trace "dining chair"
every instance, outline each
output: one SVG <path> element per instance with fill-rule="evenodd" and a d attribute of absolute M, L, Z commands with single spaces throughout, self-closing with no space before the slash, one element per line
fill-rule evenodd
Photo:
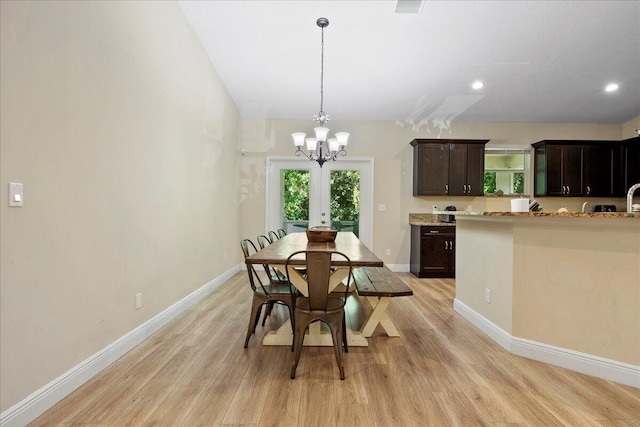
<path fill-rule="evenodd" d="M 263 264 L 263 267 L 271 284 L 287 284 L 287 277 L 277 269 L 267 264 Z M 274 241 L 269 237 L 265 235 L 259 235 L 257 238 L 260 248 L 263 249 Z M 266 318 L 270 316 L 273 308 L 274 302 L 269 302 L 262 321 L 262 326 L 264 326 L 266 322 Z"/>
<path fill-rule="evenodd" d="M 272 243 L 280 239 L 280 236 L 275 231 L 271 230 L 272 231 L 269 231 L 268 235 L 271 242 Z"/>
<path fill-rule="evenodd" d="M 317 321 L 321 321 L 327 325 L 331 332 L 334 352 L 339 369 L 341 381 L 345 379 L 341 342 L 345 352 L 348 352 L 346 331 L 345 306 L 349 291 L 350 283 L 352 276 L 352 267 L 350 259 L 343 253 L 336 251 L 321 251 L 307 250 L 293 253 L 288 257 L 285 270 L 289 279 L 289 268 L 292 258 L 304 253 L 306 266 L 306 279 L 308 287 L 308 296 L 298 295 L 294 302 L 293 319 L 293 327 L 294 333 L 293 348 L 294 352 L 290 379 L 294 379 L 302 350 L 305 333 L 310 323 Z M 332 258 L 343 258 L 346 262 L 349 269 L 346 286 L 344 292 L 329 292 L 330 277 L 333 273 L 331 268 Z M 291 293 L 293 296 L 294 289 L 289 280 Z"/>
<path fill-rule="evenodd" d="M 270 266 L 267 264 L 263 264 L 263 267 L 271 283 L 281 282 L 286 284 L 287 280 L 286 276 L 275 268 Z M 259 247 L 262 249 L 274 242 L 270 238 L 265 235 L 259 235 L 257 238 Z"/>
<path fill-rule="evenodd" d="M 277 232 L 280 238 L 284 237 L 287 234 L 285 230 L 281 228 L 277 230 Z"/>
<path fill-rule="evenodd" d="M 289 286 L 288 283 L 277 281 L 274 283 L 264 284 L 255 270 L 253 264 L 246 263 L 249 281 L 253 293 L 252 300 L 252 305 L 249 324 L 245 341 L 244 348 L 247 348 L 251 336 L 255 331 L 263 305 L 268 303 L 268 308 L 263 320 L 263 325 L 268 314 L 275 303 L 286 305 L 288 309 L 292 325 L 292 329 L 294 324 L 293 313 L 294 302 L 298 291 L 291 291 L 295 288 Z M 253 253 L 257 252 L 257 248 L 252 241 L 248 239 L 241 240 L 241 246 L 245 259 Z"/>

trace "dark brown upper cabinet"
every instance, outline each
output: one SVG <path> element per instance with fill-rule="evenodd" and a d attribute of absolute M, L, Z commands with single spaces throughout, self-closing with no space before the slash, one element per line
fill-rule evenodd
<path fill-rule="evenodd" d="M 443 195 L 456 196 L 483 196 L 484 168 L 484 152 L 485 144 L 490 140 L 432 139 L 416 139 L 411 142 L 414 151 L 413 196 Z"/>
<path fill-rule="evenodd" d="M 640 183 L 640 136 L 622 141 L 623 159 L 623 164 L 622 168 L 623 172 L 623 185 L 621 188 L 624 196 L 630 187 L 637 183 Z"/>
<path fill-rule="evenodd" d="M 545 140 L 531 145 L 534 149 L 534 196 L 589 197 L 611 197 L 620 195 L 621 182 L 622 176 L 620 172 L 621 147 L 619 143 L 611 141 L 577 141 Z"/>

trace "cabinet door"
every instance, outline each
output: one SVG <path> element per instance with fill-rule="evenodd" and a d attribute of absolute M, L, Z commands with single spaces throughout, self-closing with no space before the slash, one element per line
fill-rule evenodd
<path fill-rule="evenodd" d="M 546 194 L 549 196 L 559 196 L 564 195 L 563 183 L 562 179 L 563 171 L 563 148 L 560 146 L 554 146 L 550 145 L 546 147 Z"/>
<path fill-rule="evenodd" d="M 583 155 L 584 148 L 580 146 L 569 146 L 562 148 L 562 161 L 563 165 L 562 174 L 562 183 L 565 187 L 565 195 L 570 196 L 580 196 L 584 194 Z"/>
<path fill-rule="evenodd" d="M 485 155 L 484 145 L 476 144 L 469 144 L 467 147 L 467 172 L 466 170 L 467 178 L 466 180 L 467 184 L 467 195 L 480 196 L 484 196 L 484 153 Z"/>
<path fill-rule="evenodd" d="M 418 144 L 414 149 L 414 196 L 427 195 L 446 195 L 449 171 L 449 158 L 448 143 L 438 144 L 434 143 L 432 144 Z"/>
<path fill-rule="evenodd" d="M 625 176 L 624 195 L 626 195 L 630 187 L 637 183 L 640 183 L 640 145 L 640 141 L 636 141 L 633 146 L 630 142 L 625 146 L 624 153 L 624 172 Z"/>
<path fill-rule="evenodd" d="M 614 196 L 614 182 L 613 169 L 614 155 L 616 147 L 605 145 L 593 145 L 585 147 L 584 152 L 585 178 L 584 196 L 593 196 L 610 197 Z"/>
<path fill-rule="evenodd" d="M 448 195 L 455 196 L 466 195 L 467 175 L 467 144 L 455 143 L 449 143 L 449 188 Z"/>
<path fill-rule="evenodd" d="M 433 236 L 425 237 L 421 239 L 420 257 L 421 273 L 426 277 L 447 277 L 449 270 L 449 260 L 450 252 L 448 249 L 451 236 L 443 235 L 435 235 Z"/>

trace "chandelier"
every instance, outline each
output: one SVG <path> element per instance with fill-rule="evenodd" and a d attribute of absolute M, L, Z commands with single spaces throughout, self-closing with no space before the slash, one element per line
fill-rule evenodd
<path fill-rule="evenodd" d="M 320 110 L 318 114 L 314 116 L 314 120 L 319 123 L 319 126 L 314 128 L 315 134 L 315 138 L 305 138 L 306 134 L 302 132 L 291 133 L 296 150 L 296 156 L 304 155 L 310 160 L 317 161 L 320 167 L 328 160 L 335 160 L 339 154 L 346 156 L 345 149 L 348 143 L 349 133 L 345 132 L 336 132 L 335 138 L 327 138 L 329 130 L 324 124 L 331 119 L 323 110 L 323 104 L 324 86 L 323 82 L 324 54 L 324 28 L 329 25 L 328 19 L 320 17 L 316 22 L 317 26 L 321 28 L 321 61 L 320 96 Z"/>

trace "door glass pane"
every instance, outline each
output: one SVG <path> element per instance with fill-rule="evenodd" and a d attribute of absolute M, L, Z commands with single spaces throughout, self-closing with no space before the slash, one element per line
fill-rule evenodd
<path fill-rule="evenodd" d="M 330 183 L 331 187 L 330 192 L 330 209 L 331 227 L 340 231 L 351 231 L 358 236 L 359 232 L 360 206 L 360 171 L 356 170 L 331 170 Z"/>
<path fill-rule="evenodd" d="M 282 227 L 287 233 L 304 231 L 308 227 L 309 219 L 309 182 L 310 174 L 309 170 L 297 170 L 289 169 L 287 170 L 281 170 L 281 199 L 283 212 L 282 216 L 283 220 Z"/>

